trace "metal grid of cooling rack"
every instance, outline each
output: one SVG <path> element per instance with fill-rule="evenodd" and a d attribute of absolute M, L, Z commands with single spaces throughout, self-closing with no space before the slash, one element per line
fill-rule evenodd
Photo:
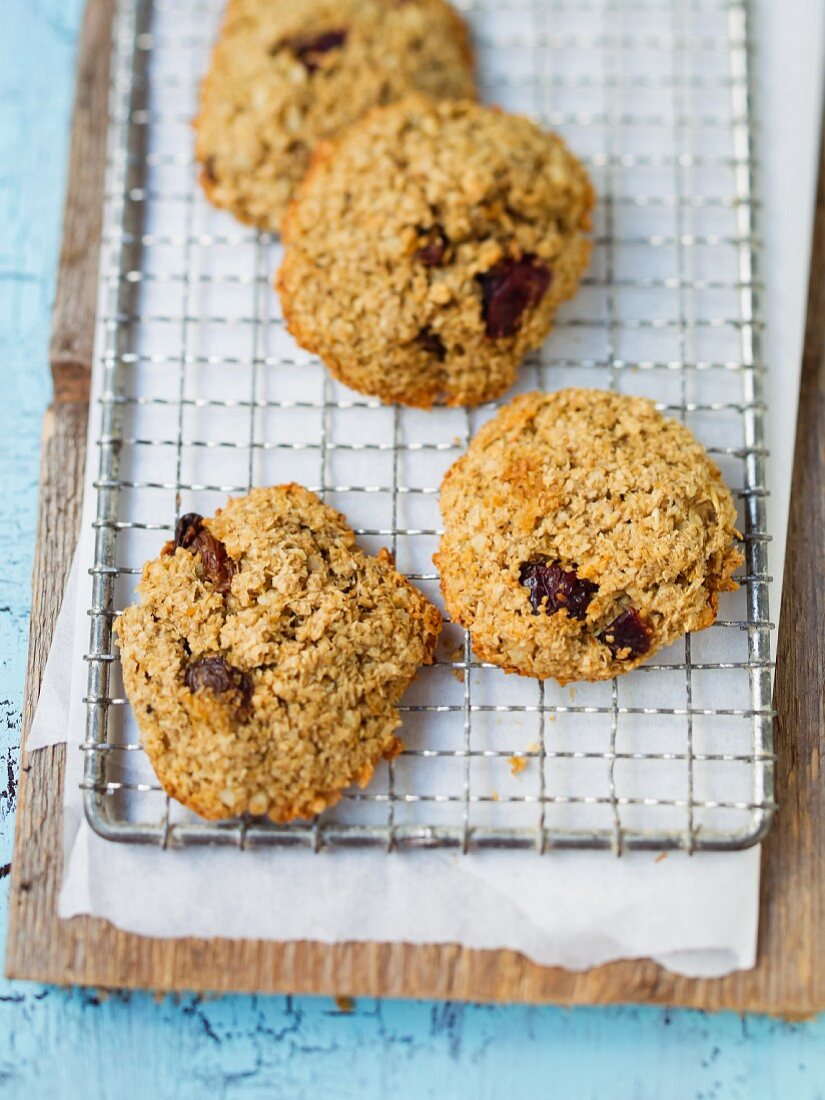
<path fill-rule="evenodd" d="M 317 821 L 280 826 L 251 819 L 206 824 L 163 795 L 145 757 L 122 688 L 111 624 L 132 594 L 143 560 L 155 555 L 181 511 L 211 512 L 230 493 L 294 478 L 345 512 L 368 550 L 388 543 L 402 571 L 438 602 L 431 556 L 439 533 L 437 488 L 444 471 L 495 407 L 427 412 L 384 407 L 344 388 L 289 340 L 270 281 L 279 261 L 279 243 L 209 208 L 195 184 L 190 121 L 223 0 L 120 0 L 117 5 L 94 394 L 99 423 L 87 713 L 83 787 L 86 813 L 94 830 L 109 839 L 174 846 L 195 843 L 337 845 L 480 848 L 735 849 L 757 842 L 771 822 L 773 799 L 762 387 L 747 0 L 466 0 L 461 6 L 474 28 L 483 96 L 559 130 L 587 164 L 599 194 L 593 263 L 577 299 L 564 309 L 546 346 L 524 366 L 515 391 L 585 384 L 649 396 L 692 428 L 714 456 L 738 499 L 747 560 L 739 593 L 724 598 L 720 620 L 617 682 L 569 687 L 512 677 L 473 658 L 469 639 L 448 623 L 437 661 L 411 688 L 402 705 L 406 751 L 364 791 L 352 792 Z"/>

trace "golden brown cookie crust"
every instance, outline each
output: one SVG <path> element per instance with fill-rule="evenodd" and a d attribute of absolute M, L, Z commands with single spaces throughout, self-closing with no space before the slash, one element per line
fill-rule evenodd
<path fill-rule="evenodd" d="M 544 132 L 530 120 L 468 101 L 435 103 L 415 96 L 370 114 L 336 142 L 322 147 L 282 229 L 287 252 L 277 281 L 287 325 L 301 346 L 320 355 L 334 375 L 347 385 L 387 401 L 428 408 L 441 399 L 451 405 L 475 404 L 499 396 L 512 384 L 524 355 L 544 342 L 559 304 L 574 295 L 592 249 L 586 235 L 595 196 L 584 169 L 559 137 Z M 505 271 L 514 267 L 528 268 L 527 303 L 510 317 L 485 298 Z"/>
<path fill-rule="evenodd" d="M 200 181 L 213 205 L 228 209 L 243 222 L 277 233 L 283 212 L 307 170 L 316 144 L 349 126 L 376 105 L 389 103 L 417 90 L 434 98 L 474 97 L 473 54 L 466 24 L 445 0 L 230 0 L 202 90 L 196 129 L 196 156 L 202 167 Z"/>
<path fill-rule="evenodd" d="M 360 549 L 343 517 L 301 486 L 291 484 L 253 490 L 202 522 L 209 540 L 219 540 L 231 560 L 228 590 L 223 593 L 205 564 L 205 551 L 168 544 L 162 555 L 146 564 L 138 590 L 141 602 L 125 609 L 117 624 L 124 682 L 149 757 L 166 792 L 207 819 L 225 818 L 247 812 L 282 822 L 314 815 L 337 801 L 344 786 L 368 783 L 377 763 L 400 752 L 398 702 L 420 666 L 431 663 L 441 625 L 441 614 L 397 572 L 386 549 L 374 558 Z M 219 660 L 217 690 L 202 662 Z"/>
<path fill-rule="evenodd" d="M 450 468 L 442 485 L 441 504 L 446 530 L 436 557 L 445 602 L 452 618 L 471 631 L 475 654 L 509 671 L 558 681 L 603 680 L 628 671 L 683 634 L 710 626 L 716 618 L 719 593 L 737 588 L 731 576 L 744 559 L 736 545 L 734 502 L 714 463 L 684 425 L 662 416 L 648 400 L 595 390 L 571 389 L 551 394 L 533 393 L 514 399 L 476 434 L 467 453 Z M 585 606 L 574 609 L 568 589 L 554 611 L 547 594 L 534 611 L 528 579 L 535 566 L 534 562 L 573 574 L 574 592 Z M 611 626 L 622 616 L 639 616 L 646 649 L 636 653 Z"/>

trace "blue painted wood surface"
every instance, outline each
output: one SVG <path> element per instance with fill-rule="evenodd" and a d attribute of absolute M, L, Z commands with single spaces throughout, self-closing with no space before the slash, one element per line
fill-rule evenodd
<path fill-rule="evenodd" d="M 653 1098 L 794 1098 L 825 1098 L 825 1019 L 795 1025 L 755 1018 L 638 1008 L 565 1010 L 365 1001 L 346 1014 L 326 999 L 232 997 L 210 1000 L 192 996 L 158 1001 L 147 995 L 104 996 L 0 980 L 0 1097 L 124 1100 L 148 1096 L 178 1100 L 278 1098 L 468 1097 Z M 0 528 L 3 550 L 0 572 L 0 940 L 5 931 L 37 493 L 39 438 L 42 414 L 50 396 L 47 345 L 59 236 L 75 45 L 83 0 L 0 0 L 0 386 Z"/>

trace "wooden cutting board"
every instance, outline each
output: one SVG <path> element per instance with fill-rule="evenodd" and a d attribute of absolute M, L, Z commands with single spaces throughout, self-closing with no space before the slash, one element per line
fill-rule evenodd
<path fill-rule="evenodd" d="M 6 965 L 8 976 L 57 983 L 160 990 L 254 991 L 574 1004 L 637 1002 L 769 1012 L 797 1018 L 825 1008 L 825 799 L 819 770 L 825 731 L 825 664 L 821 634 L 825 627 L 825 492 L 825 171 L 820 174 L 814 247 L 776 684 L 779 815 L 764 847 L 759 959 L 755 970 L 705 982 L 680 978 L 647 961 L 616 962 L 581 974 L 539 966 L 513 951 L 476 951 L 448 945 L 278 943 L 259 941 L 149 939 L 120 931 L 101 919 L 57 920 L 56 901 L 62 870 L 61 836 L 64 745 L 22 755 Z M 40 512 L 34 573 L 30 645 L 23 725 L 25 739 L 38 697 L 43 670 L 77 536 L 81 504 L 102 202 L 109 47 L 113 0 L 88 0 L 81 44 L 67 202 L 51 352 L 55 397 L 44 422 Z"/>

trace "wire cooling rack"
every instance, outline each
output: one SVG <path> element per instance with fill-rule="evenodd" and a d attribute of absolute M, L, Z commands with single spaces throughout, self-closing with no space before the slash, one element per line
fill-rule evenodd
<path fill-rule="evenodd" d="M 483 96 L 559 130 L 588 166 L 598 192 L 593 263 L 580 293 L 562 312 L 546 346 L 524 366 L 515 391 L 586 384 L 651 397 L 699 435 L 737 494 L 747 560 L 739 593 L 724 597 L 717 625 L 662 652 L 644 667 L 615 682 L 568 687 L 515 677 L 473 659 L 469 639 L 448 623 L 435 666 L 423 671 L 403 701 L 405 753 L 319 820 L 282 826 L 250 819 L 208 824 L 165 797 L 145 757 L 122 687 L 111 624 L 132 595 L 142 562 L 156 554 L 182 511 L 210 513 L 232 493 L 293 479 L 305 483 L 345 512 L 367 550 L 389 545 L 401 570 L 440 603 L 432 558 L 440 534 L 437 489 L 444 472 L 495 408 L 422 411 L 382 406 L 344 388 L 289 339 L 271 282 L 280 260 L 280 243 L 208 207 L 196 184 L 190 121 L 222 5 L 220 0 L 119 0 L 117 6 L 94 395 L 100 424 L 91 615 L 84 781 L 86 815 L 96 832 L 111 839 L 173 846 L 192 843 L 350 845 L 535 848 L 735 849 L 755 843 L 767 830 L 773 809 L 762 379 L 746 0 L 474 0 L 460 4 L 474 28 Z"/>

